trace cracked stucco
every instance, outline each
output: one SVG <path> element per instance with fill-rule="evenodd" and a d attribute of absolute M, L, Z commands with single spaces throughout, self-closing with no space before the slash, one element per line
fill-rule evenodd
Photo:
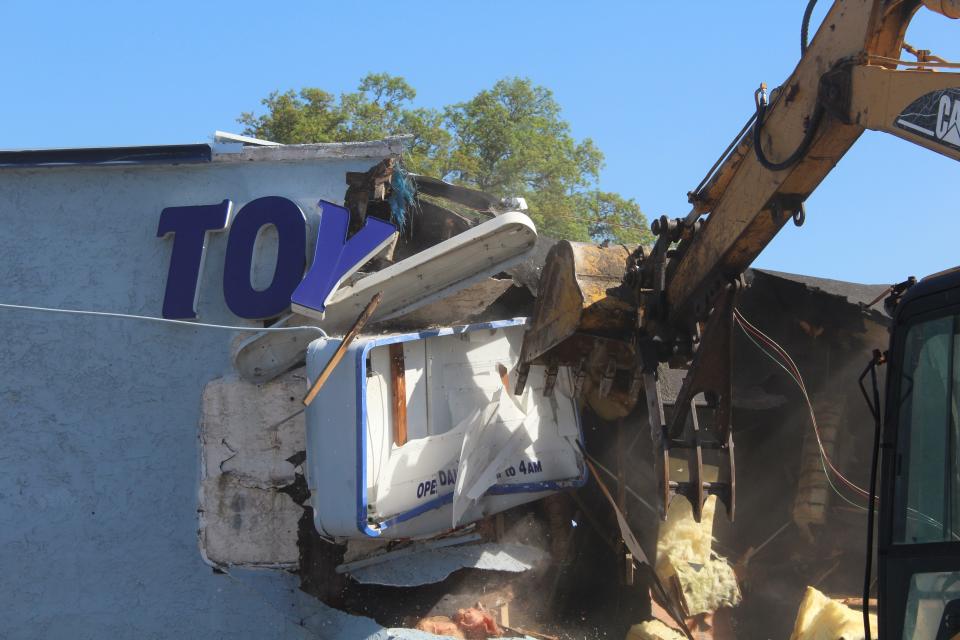
<path fill-rule="evenodd" d="M 199 498 L 200 545 L 205 557 L 214 565 L 237 565 L 295 567 L 298 561 L 297 530 L 302 508 L 278 489 L 294 483 L 297 467 L 289 461 L 297 453 L 305 450 L 305 427 L 303 414 L 284 420 L 299 411 L 306 386 L 305 370 L 301 367 L 262 385 L 252 384 L 232 375 L 216 379 L 207 384 L 203 392 L 200 431 L 202 477 Z"/>

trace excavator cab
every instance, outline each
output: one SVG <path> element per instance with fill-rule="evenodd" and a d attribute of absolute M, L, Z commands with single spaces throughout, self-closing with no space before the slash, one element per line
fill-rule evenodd
<path fill-rule="evenodd" d="M 896 305 L 892 327 L 887 378 L 886 417 L 882 441 L 883 457 L 879 512 L 878 552 L 880 637 L 910 640 L 946 640 L 960 637 L 960 268 L 928 277 L 909 289 Z"/>

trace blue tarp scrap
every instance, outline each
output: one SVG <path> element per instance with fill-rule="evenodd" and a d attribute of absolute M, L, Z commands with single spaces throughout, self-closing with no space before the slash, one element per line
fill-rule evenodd
<path fill-rule="evenodd" d="M 402 165 L 398 162 L 394 168 L 391 179 L 391 193 L 388 199 L 391 211 L 391 220 L 402 233 L 405 229 L 408 222 L 407 215 L 408 210 L 412 211 L 412 206 L 415 201 L 416 190 L 414 182 Z"/>

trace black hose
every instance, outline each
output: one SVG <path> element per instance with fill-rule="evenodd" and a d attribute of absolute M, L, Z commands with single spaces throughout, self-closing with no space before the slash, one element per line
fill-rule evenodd
<path fill-rule="evenodd" d="M 763 167 L 771 171 L 779 171 L 790 167 L 804 157 L 808 151 L 823 115 L 824 110 L 818 98 L 802 141 L 790 156 L 781 162 L 772 162 L 766 157 L 761 144 L 761 132 L 767 106 L 762 96 L 756 95 L 755 99 L 757 111 L 757 115 L 753 131 L 753 146 L 757 159 Z"/>
<path fill-rule="evenodd" d="M 757 110 L 747 123 L 716 162 L 698 186 L 690 193 L 694 197 L 698 196 L 701 191 L 713 174 L 716 169 L 740 140 L 749 127 L 757 120 L 760 113 L 759 101 Z M 804 12 L 801 27 L 801 56 L 805 54 L 808 46 L 808 37 L 809 25 L 817 0 L 809 0 Z M 794 163 L 796 159 L 791 162 L 774 164 L 769 162 L 760 148 L 757 156 L 762 165 L 771 170 L 780 170 L 776 168 L 780 164 L 785 164 L 782 168 L 786 168 Z M 757 141 L 759 126 L 755 127 L 754 144 L 755 148 L 759 148 Z M 811 128 L 816 128 L 811 121 Z M 809 141 L 807 144 L 802 146 L 809 146 Z M 819 122 L 819 116 L 816 121 Z"/>
<path fill-rule="evenodd" d="M 809 0 L 803 16 L 801 28 L 801 55 L 805 55 L 808 45 L 808 33 L 810 20 L 815 6 L 818 0 Z"/>
<path fill-rule="evenodd" d="M 758 90 L 755 95 L 756 109 L 756 120 L 753 131 L 753 144 L 756 156 L 762 166 L 771 171 L 778 171 L 788 168 L 805 156 L 821 121 L 824 110 L 818 98 L 813 113 L 810 118 L 804 137 L 797 149 L 787 158 L 780 162 L 772 162 L 766 156 L 761 145 L 761 132 L 767 104 Z M 808 45 L 808 33 L 810 20 L 817 0 L 808 0 L 801 26 L 801 54 L 805 55 Z"/>
<path fill-rule="evenodd" d="M 871 466 L 869 487 L 866 553 L 864 576 L 863 597 L 863 605 L 862 609 L 865 640 L 871 640 L 871 631 L 869 621 L 869 597 L 872 578 L 872 565 L 877 473 L 879 455 L 881 431 L 880 402 L 876 371 L 876 366 L 882 362 L 882 356 L 876 350 L 872 359 L 861 375 L 858 381 L 861 391 L 873 417 L 875 426 L 871 460 Z M 863 380 L 869 372 L 871 376 L 873 401 L 871 401 L 863 384 Z"/>

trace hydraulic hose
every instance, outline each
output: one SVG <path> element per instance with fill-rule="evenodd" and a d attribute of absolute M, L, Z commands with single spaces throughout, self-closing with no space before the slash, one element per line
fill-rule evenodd
<path fill-rule="evenodd" d="M 808 46 L 808 33 L 810 20 L 815 6 L 818 0 L 809 0 L 804 13 L 801 26 L 801 56 L 805 54 Z"/>
<path fill-rule="evenodd" d="M 824 109 L 818 99 L 808 123 L 807 129 L 801 142 L 791 155 L 781 162 L 772 162 L 766 157 L 761 144 L 761 133 L 767 107 L 767 101 L 764 89 L 762 87 L 755 92 L 755 99 L 757 115 L 753 130 L 753 146 L 757 159 L 763 167 L 771 171 L 779 171 L 790 167 L 804 157 L 808 151 L 823 115 Z"/>
<path fill-rule="evenodd" d="M 797 149 L 787 158 L 780 162 L 772 162 L 766 156 L 761 145 L 761 131 L 767 105 L 766 96 L 763 87 L 755 92 L 756 114 L 756 120 L 753 131 L 753 144 L 756 156 L 761 165 L 765 168 L 772 171 L 779 171 L 790 167 L 806 155 L 823 115 L 823 108 L 818 100 L 811 117 L 804 137 Z M 808 0 L 801 23 L 801 56 L 805 55 L 808 47 L 808 34 L 811 17 L 818 0 Z"/>

